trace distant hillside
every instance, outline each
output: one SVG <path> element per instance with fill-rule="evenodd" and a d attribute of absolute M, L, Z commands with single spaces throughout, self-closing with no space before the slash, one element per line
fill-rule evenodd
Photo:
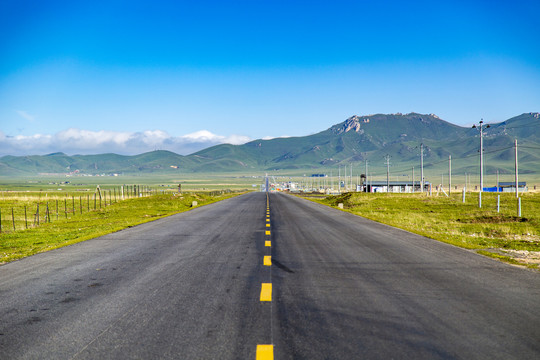
<path fill-rule="evenodd" d="M 183 156 L 167 151 L 154 151 L 148 153 L 132 156 L 126 156 L 114 154 L 84 155 L 77 155 L 71 156 L 61 153 L 55 153 L 42 156 L 37 155 L 27 156 L 5 156 L 0 159 L 0 174 L 5 175 L 47 174 L 54 173 L 76 173 L 91 174 L 132 173 L 145 172 L 145 173 L 178 171 L 178 168 L 185 169 L 190 162 Z"/>
<path fill-rule="evenodd" d="M 183 156 L 167 151 L 155 151 L 134 156 L 126 156 L 111 154 L 69 156 L 62 153 L 56 153 L 43 156 L 5 156 L 0 159 L 0 174 L 5 175 L 22 175 L 44 173 L 65 173 L 76 172 L 89 174 L 112 173 L 130 174 L 140 173 L 223 172 L 252 170 L 263 171 L 278 169 L 310 169 L 335 167 L 352 163 L 360 167 L 367 160 L 375 166 L 381 166 L 384 156 L 389 155 L 394 166 L 405 168 L 418 165 L 420 144 L 424 144 L 425 166 L 429 168 L 446 161 L 450 154 L 454 160 L 456 172 L 475 172 L 479 143 L 479 134 L 477 129 L 462 127 L 449 123 L 432 114 L 428 115 L 414 113 L 406 114 L 354 116 L 317 134 L 301 137 L 279 138 L 268 140 L 257 140 L 241 145 L 224 144 L 211 147 L 187 156 Z M 490 128 L 485 131 L 484 146 L 486 153 L 486 170 L 500 169 L 502 173 L 510 171 L 513 164 L 513 141 L 517 138 L 520 145 L 520 168 L 526 171 L 540 171 L 540 113 L 526 113 L 496 124 L 490 124 Z"/>
<path fill-rule="evenodd" d="M 400 164 L 403 168 L 419 164 L 420 144 L 424 145 L 424 159 L 427 167 L 446 160 L 450 154 L 456 160 L 464 158 L 468 159 L 466 163 L 460 164 L 456 162 L 455 170 L 465 172 L 475 171 L 477 167 L 471 157 L 478 153 L 479 143 L 479 132 L 475 129 L 453 125 L 433 115 L 411 113 L 384 115 L 354 116 L 319 133 L 303 137 L 280 138 L 269 140 L 256 140 L 239 146 L 227 145 L 219 145 L 197 152 L 187 158 L 195 157 L 216 164 L 222 161 L 232 164 L 236 160 L 235 168 L 272 170 L 277 169 L 304 169 L 353 164 L 360 167 L 366 160 L 381 165 L 386 154 L 390 156 L 393 164 Z M 512 147 L 516 137 L 522 145 L 540 146 L 540 117 L 538 113 L 526 113 L 498 124 L 491 124 L 484 134 L 484 147 L 486 151 L 486 158 L 506 156 L 502 153 L 492 155 L 488 150 Z M 519 152 L 524 160 L 521 164 L 524 170 L 533 168 L 540 169 L 540 152 L 524 148 Z M 502 167 L 501 171 L 513 166 L 513 163 L 497 158 L 489 166 Z"/>

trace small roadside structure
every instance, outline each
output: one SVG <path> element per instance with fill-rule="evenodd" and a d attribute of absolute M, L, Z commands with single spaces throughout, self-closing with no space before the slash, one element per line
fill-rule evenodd
<path fill-rule="evenodd" d="M 419 181 L 390 181 L 388 184 L 387 181 L 367 181 L 364 185 L 364 192 L 387 192 L 387 186 L 388 188 L 388 192 L 397 193 L 404 193 L 421 192 L 421 185 Z M 424 185 L 424 192 L 428 192 L 431 184 L 425 180 Z"/>
<path fill-rule="evenodd" d="M 485 192 L 515 192 L 516 190 L 516 183 L 514 182 L 500 182 L 499 181 L 498 186 L 492 187 L 487 187 L 483 188 L 484 193 Z M 528 192 L 528 188 L 526 182 L 518 182 L 518 192 Z"/>

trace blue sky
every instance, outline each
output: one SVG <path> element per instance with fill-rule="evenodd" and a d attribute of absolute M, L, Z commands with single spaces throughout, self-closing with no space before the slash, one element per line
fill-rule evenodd
<path fill-rule="evenodd" d="M 306 135 L 321 131 L 354 115 L 403 112 L 435 113 L 444 120 L 463 126 L 479 121 L 500 122 L 523 112 L 540 111 L 540 1 L 240 1 L 27 1 L 5 0 L 0 3 L 0 155 L 41 154 L 58 151 L 74 154 L 112 152 L 132 154 L 160 148 L 187 154 L 207 146 L 223 142 L 240 143 L 257 138 Z"/>

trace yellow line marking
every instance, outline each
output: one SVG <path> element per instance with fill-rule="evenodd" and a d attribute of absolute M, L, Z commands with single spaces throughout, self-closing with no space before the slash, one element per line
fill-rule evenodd
<path fill-rule="evenodd" d="M 263 263 L 264 266 L 271 266 L 271 256 L 264 256 Z"/>
<path fill-rule="evenodd" d="M 265 241 L 265 246 L 267 247 L 271 247 L 271 241 Z"/>
<path fill-rule="evenodd" d="M 271 235 L 271 233 L 268 229 L 266 232 L 265 230 L 265 235 Z"/>
<path fill-rule="evenodd" d="M 272 301 L 272 283 L 262 283 L 261 291 L 260 296 L 260 301 Z"/>
<path fill-rule="evenodd" d="M 272 360 L 274 359 L 273 352 L 273 345 L 257 345 L 256 356 L 256 360 Z"/>
<path fill-rule="evenodd" d="M 266 227 L 270 227 L 270 224 L 266 224 Z"/>
<path fill-rule="evenodd" d="M 268 218 L 267 217 L 266 222 L 270 222 L 270 219 Z"/>

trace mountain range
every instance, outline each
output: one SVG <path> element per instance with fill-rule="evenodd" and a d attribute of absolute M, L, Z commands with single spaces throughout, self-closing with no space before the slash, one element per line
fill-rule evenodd
<path fill-rule="evenodd" d="M 69 156 L 63 153 L 23 156 L 4 156 L 0 158 L 0 174 L 5 176 L 28 175 L 48 173 L 109 174 L 211 172 L 243 172 L 280 170 L 299 171 L 313 169 L 331 169 L 352 164 L 356 167 L 364 166 L 367 160 L 375 169 L 383 167 L 386 156 L 390 159 L 395 170 L 419 165 L 421 143 L 424 150 L 424 163 L 426 168 L 446 167 L 450 154 L 453 160 L 453 171 L 474 172 L 478 169 L 479 128 L 463 127 L 446 122 L 433 114 L 397 114 L 354 115 L 344 121 L 316 134 L 300 137 L 276 138 L 268 140 L 255 140 L 242 145 L 223 144 L 211 147 L 187 156 L 161 150 L 130 156 L 111 154 Z M 520 172 L 540 172 L 540 113 L 525 113 L 502 122 L 489 125 L 484 132 L 484 148 L 486 156 L 486 172 L 499 170 L 503 173 L 513 171 L 514 161 L 514 139 L 518 140 L 519 148 Z"/>

